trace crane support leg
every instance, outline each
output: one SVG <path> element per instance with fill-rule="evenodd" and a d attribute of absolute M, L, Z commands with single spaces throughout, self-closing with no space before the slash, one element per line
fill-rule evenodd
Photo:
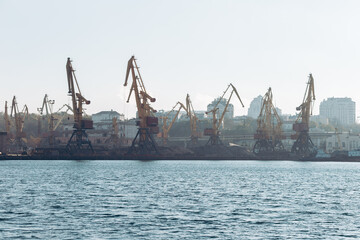
<path fill-rule="evenodd" d="M 149 128 L 139 128 L 137 133 L 134 139 L 133 139 L 131 147 L 129 149 L 128 154 L 136 153 L 139 154 L 159 154 L 159 151 L 156 143 L 151 133 Z"/>
<path fill-rule="evenodd" d="M 91 142 L 88 138 L 88 136 L 85 130 L 77 130 L 77 129 L 73 131 L 72 135 L 69 140 L 66 147 L 67 151 L 71 154 L 73 154 L 77 152 L 82 153 L 80 152 L 91 151 L 93 154 L 94 152 Z"/>
<path fill-rule="evenodd" d="M 301 157 L 313 157 L 317 154 L 317 150 L 312 141 L 308 133 L 309 132 L 300 132 L 300 133 L 292 148 L 291 152 Z"/>

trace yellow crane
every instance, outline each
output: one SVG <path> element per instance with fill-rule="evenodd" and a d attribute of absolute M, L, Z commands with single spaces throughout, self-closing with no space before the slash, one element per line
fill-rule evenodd
<path fill-rule="evenodd" d="M 295 110 L 300 111 L 297 119 L 293 125 L 293 130 L 297 133 L 291 137 L 296 140 L 292 147 L 292 152 L 301 157 L 312 157 L 317 154 L 317 150 L 312 141 L 309 135 L 309 127 L 310 115 L 312 115 L 313 104 L 315 99 L 314 82 L 314 77 L 310 74 L 302 104 Z"/>
<path fill-rule="evenodd" d="M 177 102 L 176 105 L 164 116 L 159 118 L 162 119 L 162 123 L 163 121 L 161 136 L 163 143 L 163 145 L 166 145 L 168 140 L 168 134 L 173 125 L 177 118 L 182 108 L 183 109 L 187 112 L 187 109 L 181 102 Z M 174 112 L 177 106 L 178 106 L 178 109 L 177 109 L 173 118 L 168 127 L 167 125 L 167 119 L 169 118 L 170 114 Z"/>
<path fill-rule="evenodd" d="M 12 101 L 11 112 L 10 116 L 15 118 L 14 119 L 16 132 L 15 137 L 15 142 L 17 146 L 23 150 L 26 150 L 26 144 L 25 144 L 23 139 L 27 136 L 26 135 L 23 131 L 23 130 L 25 119 L 27 119 L 29 114 L 27 105 L 24 105 L 24 106 L 21 112 L 19 110 L 17 102 L 16 97 L 14 96 Z"/>
<path fill-rule="evenodd" d="M 212 110 L 211 110 L 205 113 L 207 114 L 212 113 L 212 128 L 208 128 L 204 129 L 204 135 L 206 136 L 210 136 L 209 140 L 206 145 L 217 145 L 222 144 L 222 143 L 219 137 L 220 133 L 219 129 L 222 124 L 223 120 L 231 99 L 234 93 L 235 93 L 241 104 L 243 108 L 244 106 L 240 97 L 235 87 L 230 83 L 227 88 L 214 106 Z M 227 93 L 230 88 L 231 92 L 223 111 L 219 119 L 217 119 L 217 113 L 219 110 L 218 106 L 222 99 L 224 99 L 225 94 Z"/>
<path fill-rule="evenodd" d="M 193 145 L 196 145 L 198 142 L 198 138 L 201 137 L 201 133 L 197 131 L 197 123 L 198 119 L 195 113 L 189 94 L 187 94 L 186 101 L 186 111 L 190 119 L 191 140 L 191 141 Z"/>
<path fill-rule="evenodd" d="M 273 104 L 273 95 L 270 87 L 267 92 L 262 99 L 262 106 L 257 121 L 258 128 L 257 129 L 257 133 L 253 136 L 256 141 L 253 149 L 253 153 L 260 154 L 283 151 L 284 147 L 282 143 L 282 139 L 284 139 L 282 128 L 282 121 L 275 108 Z"/>
<path fill-rule="evenodd" d="M 49 100 L 47 94 L 45 94 L 43 101 L 42 107 L 41 107 L 37 109 L 41 116 L 43 116 L 44 112 L 46 117 L 47 118 L 48 126 L 48 142 L 50 146 L 53 146 L 54 144 L 55 139 L 54 138 L 54 121 L 56 120 L 54 117 L 53 110 L 53 106 L 55 102 L 55 100 Z"/>
<path fill-rule="evenodd" d="M 66 66 L 68 85 L 68 93 L 71 97 L 72 103 L 72 108 L 74 116 L 74 130 L 68 142 L 66 147 L 69 153 L 72 154 L 76 152 L 83 151 L 89 151 L 94 152 L 92 145 L 85 130 L 88 129 L 93 129 L 93 124 L 92 120 L 87 120 L 83 119 L 83 104 L 85 103 L 87 106 L 91 102 L 85 98 L 82 94 L 77 80 L 75 75 L 75 71 L 72 66 L 72 61 L 68 57 Z"/>
<path fill-rule="evenodd" d="M 127 101 L 128 103 L 133 92 L 135 98 L 137 109 L 138 119 L 140 120 L 137 121 L 138 131 L 136 135 L 128 152 L 129 154 L 135 152 L 141 154 L 150 154 L 154 153 L 159 154 L 158 148 L 156 143 L 152 135 L 159 133 L 158 118 L 154 116 L 155 110 L 150 106 L 150 102 L 154 102 L 157 100 L 150 96 L 147 92 L 134 56 L 132 56 L 128 62 L 124 86 L 127 87 L 128 79 L 131 72 L 132 82 L 130 90 Z"/>
<path fill-rule="evenodd" d="M 71 110 L 69 111 L 73 112 L 73 109 L 68 104 L 64 104 L 58 111 L 53 114 L 56 115 L 60 113 L 62 109 L 66 107 L 66 110 L 59 119 L 55 119 L 57 120 L 57 122 L 54 127 L 53 130 L 53 131 L 57 131 L 56 130 L 62 122 L 63 120 L 66 116 L 68 111 Z"/>

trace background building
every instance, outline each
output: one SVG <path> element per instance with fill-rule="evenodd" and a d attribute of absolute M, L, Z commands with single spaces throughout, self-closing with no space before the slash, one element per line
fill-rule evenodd
<path fill-rule="evenodd" d="M 260 94 L 258 97 L 254 98 L 250 104 L 250 107 L 248 109 L 248 116 L 252 118 L 257 119 L 260 113 L 262 104 L 262 98 L 263 98 Z"/>
<path fill-rule="evenodd" d="M 320 104 L 320 116 L 323 116 L 328 118 L 330 122 L 334 124 L 347 125 L 354 124 L 355 122 L 355 102 L 350 98 L 336 98 L 332 97 L 322 101 Z"/>
<path fill-rule="evenodd" d="M 219 103 L 217 107 L 220 109 L 217 112 L 217 118 L 219 119 L 225 108 L 227 103 L 227 99 L 223 98 Z M 227 108 L 227 112 L 225 114 L 224 119 L 233 119 L 234 115 L 234 106 L 230 102 Z M 219 100 L 219 98 L 215 99 L 211 102 L 211 103 L 207 105 L 207 112 L 211 111 Z M 209 113 L 207 117 L 212 118 L 212 113 Z"/>

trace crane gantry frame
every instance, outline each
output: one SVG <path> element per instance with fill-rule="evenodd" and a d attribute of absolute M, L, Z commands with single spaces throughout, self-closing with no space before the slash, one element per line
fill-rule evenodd
<path fill-rule="evenodd" d="M 292 147 L 291 152 L 301 157 L 312 157 L 317 154 L 317 150 L 311 139 L 309 135 L 309 131 L 310 115 L 312 115 L 312 111 L 313 105 L 315 99 L 314 82 L 314 78 L 310 72 L 309 78 L 306 89 L 302 104 L 295 110 L 300 111 L 296 121 L 293 125 L 293 129 L 297 133 L 291 137 L 296 140 Z"/>
<path fill-rule="evenodd" d="M 230 83 L 224 92 L 215 105 L 212 110 L 211 110 L 205 113 L 207 114 L 212 113 L 212 128 L 208 128 L 204 129 L 204 135 L 206 136 L 210 136 L 209 141 L 208 139 L 207 145 L 217 145 L 222 144 L 220 137 L 219 138 L 220 133 L 219 129 L 222 124 L 223 120 L 231 99 L 233 95 L 234 92 L 235 94 L 239 100 L 243 108 L 245 106 L 244 105 L 238 93 L 236 88 Z M 216 115 L 219 110 L 218 106 L 221 101 L 230 88 L 230 86 L 232 90 L 225 107 L 223 111 L 219 120 L 217 119 Z"/>
<path fill-rule="evenodd" d="M 137 121 L 138 131 L 134 139 L 133 139 L 131 147 L 129 149 L 128 154 L 135 152 L 139 154 L 160 154 L 156 143 L 152 135 L 159 133 L 158 120 L 154 115 L 157 111 L 151 107 L 149 102 L 154 102 L 157 100 L 150 96 L 147 92 L 134 56 L 132 56 L 128 62 L 124 86 L 127 87 L 128 79 L 131 72 L 132 82 L 130 90 L 127 101 L 128 104 L 133 91 L 135 99 L 137 108 L 138 119 L 140 120 Z"/>
<path fill-rule="evenodd" d="M 254 136 L 254 139 L 256 139 L 256 142 L 253 148 L 253 152 L 256 154 L 261 154 L 284 151 L 284 147 L 281 140 L 284 139 L 282 128 L 282 121 L 275 108 L 273 104 L 273 95 L 270 87 L 262 99 L 262 106 L 259 115 L 257 119 L 257 126 L 258 124 L 257 132 Z"/>

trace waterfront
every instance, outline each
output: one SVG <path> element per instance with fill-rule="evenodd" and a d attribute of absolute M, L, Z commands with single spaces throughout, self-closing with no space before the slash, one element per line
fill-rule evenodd
<path fill-rule="evenodd" d="M 0 239 L 14 238 L 23 239 L 29 238 L 52 239 L 207 239 L 212 238 L 231 239 L 327 239 L 358 238 L 360 227 L 358 223 L 360 204 L 360 192 L 357 185 L 360 180 L 360 163 L 286 162 L 234 161 L 40 161 L 0 161 Z"/>

